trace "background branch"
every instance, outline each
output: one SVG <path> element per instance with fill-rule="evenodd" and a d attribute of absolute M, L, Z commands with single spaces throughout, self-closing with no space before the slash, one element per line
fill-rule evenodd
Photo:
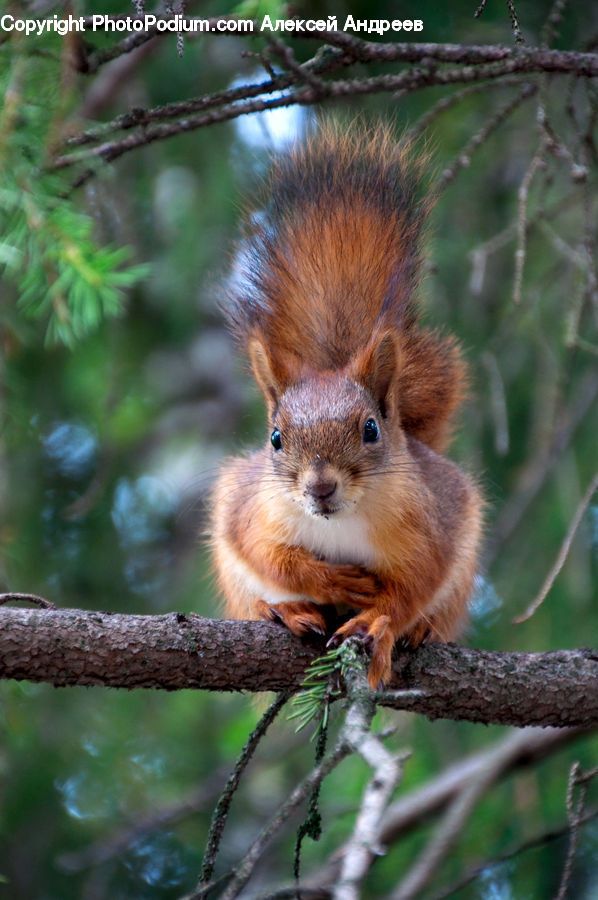
<path fill-rule="evenodd" d="M 424 87 L 443 86 L 509 79 L 514 75 L 542 73 L 571 73 L 579 77 L 592 78 L 598 76 L 598 54 L 540 48 L 421 43 L 405 43 L 389 44 L 365 41 L 341 32 L 327 32 L 319 37 L 326 43 L 313 58 L 302 64 L 297 62 L 291 48 L 278 39 L 269 48 L 288 70 L 267 82 L 248 85 L 152 109 L 138 109 L 98 128 L 69 136 L 63 149 L 100 140 L 99 144 L 68 153 L 57 151 L 49 167 L 53 169 L 62 169 L 95 159 L 111 161 L 130 151 L 150 143 L 255 112 L 297 105 L 308 105 L 328 99 L 386 92 L 411 92 Z M 411 67 L 398 73 L 346 79 L 320 77 L 346 65 L 380 63 L 408 63 Z M 105 139 L 112 131 L 129 130 L 125 137 Z M 94 174 L 91 169 L 75 180 L 77 187 Z M 285 89 L 289 92 L 281 96 L 274 93 Z"/>
<path fill-rule="evenodd" d="M 375 842 L 366 861 L 368 871 L 380 857 L 376 850 L 382 848 L 389 849 L 411 834 L 413 830 L 427 823 L 431 817 L 452 807 L 468 785 L 478 783 L 488 775 L 487 784 L 488 791 L 496 784 L 523 768 L 532 766 L 562 749 L 588 732 L 579 729 L 551 728 L 526 728 L 509 732 L 490 746 L 455 762 L 430 781 L 397 798 L 388 808 L 379 823 Z M 301 880 L 300 885 L 302 896 L 330 897 L 339 879 L 342 863 L 347 851 L 348 844 L 344 844 L 331 855 L 326 863 Z M 272 895 L 278 897 L 295 896 L 297 890 L 294 886 L 278 891 Z M 476 865 L 467 877 L 472 879 L 482 868 Z"/>

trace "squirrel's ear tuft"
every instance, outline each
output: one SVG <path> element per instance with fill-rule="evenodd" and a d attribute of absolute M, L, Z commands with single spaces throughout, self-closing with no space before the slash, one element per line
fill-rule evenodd
<path fill-rule="evenodd" d="M 355 371 L 356 380 L 365 387 L 377 403 L 384 418 L 393 417 L 396 410 L 396 385 L 399 372 L 399 351 L 395 336 L 391 331 L 386 331 L 372 340 L 358 361 Z"/>
<path fill-rule="evenodd" d="M 285 372 L 275 366 L 265 347 L 258 338 L 252 338 L 249 343 L 248 350 L 252 369 L 258 385 L 265 398 L 269 415 L 272 415 L 282 394 L 288 386 L 288 378 Z"/>

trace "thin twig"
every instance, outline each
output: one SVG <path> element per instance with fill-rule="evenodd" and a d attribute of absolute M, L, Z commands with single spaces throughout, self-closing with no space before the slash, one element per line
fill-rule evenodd
<path fill-rule="evenodd" d="M 484 242 L 475 247 L 469 254 L 472 261 L 472 270 L 469 283 L 469 289 L 474 296 L 480 296 L 484 282 L 485 271 L 488 259 L 494 254 L 499 251 L 517 237 L 517 219 Z M 527 214 L 526 221 L 526 226 L 528 233 L 533 226 L 543 227 L 543 223 L 551 219 L 558 219 L 571 206 L 575 205 L 575 198 L 570 195 L 549 209 L 538 207 L 531 216 Z"/>
<path fill-rule="evenodd" d="M 587 175 L 585 168 L 576 162 L 574 155 L 565 142 L 558 136 L 547 115 L 545 105 L 543 104 L 539 107 L 538 122 L 540 132 L 544 135 L 547 150 L 558 159 L 566 159 L 571 165 L 572 176 L 575 181 L 579 182 L 583 180 Z"/>
<path fill-rule="evenodd" d="M 477 8 L 474 13 L 474 18 L 479 18 L 482 14 L 487 4 L 487 0 L 481 0 L 480 4 Z"/>
<path fill-rule="evenodd" d="M 507 0 L 507 5 L 511 21 L 512 28 L 515 41 L 518 46 L 521 46 L 525 44 L 525 40 L 523 36 L 520 28 L 518 16 L 514 4 L 514 0 Z"/>
<path fill-rule="evenodd" d="M 557 27 L 561 24 L 564 12 L 568 4 L 568 0 L 555 0 L 552 7 L 541 30 L 540 37 L 540 45 L 546 47 L 558 37 Z"/>
<path fill-rule="evenodd" d="M 595 189 L 590 189 L 589 178 L 585 177 L 582 181 L 584 216 L 584 236 L 583 249 L 588 263 L 586 293 L 594 311 L 595 319 L 598 325 L 598 278 L 596 256 L 595 217 Z M 582 164 L 581 168 L 587 173 L 590 169 L 590 164 L 593 150 L 596 159 L 596 148 L 594 142 L 594 130 L 598 117 L 598 97 L 592 98 L 591 92 L 587 90 L 588 102 L 590 106 L 590 113 L 585 131 L 580 137 L 580 159 Z"/>
<path fill-rule="evenodd" d="M 3 605 L 15 602 L 29 602 L 45 609 L 57 609 L 56 604 L 38 595 L 30 593 L 14 592 L 0 593 L 0 605 Z"/>
<path fill-rule="evenodd" d="M 231 900 L 237 896 L 249 880 L 256 865 L 273 835 L 275 835 L 295 810 L 323 780 L 351 751 L 351 747 L 343 741 L 339 740 L 333 751 L 297 786 L 269 823 L 260 833 L 235 870 L 233 877 L 222 895 L 221 900 Z M 201 897 L 201 893 L 194 893 L 191 897 Z"/>
<path fill-rule="evenodd" d="M 294 75 L 296 75 L 299 81 L 309 85 L 317 92 L 324 94 L 327 92 L 327 84 L 313 72 L 309 66 L 302 65 L 297 61 L 293 52 L 292 48 L 276 37 L 270 36 L 268 42 L 272 51 Z"/>
<path fill-rule="evenodd" d="M 586 783 L 594 779 L 598 774 L 598 767 L 594 767 L 594 768 L 585 772 L 578 770 L 575 777 L 576 784 L 581 784 Z"/>
<path fill-rule="evenodd" d="M 523 733 L 497 745 L 486 757 L 484 764 L 475 775 L 463 782 L 461 789 L 454 798 L 430 842 L 401 881 L 397 889 L 391 896 L 391 900 L 410 900 L 421 895 L 423 888 L 428 884 L 442 861 L 459 838 L 467 821 L 481 798 L 493 785 L 509 763 L 520 742 L 524 742 L 527 736 Z"/>
<path fill-rule="evenodd" d="M 565 409 L 561 409 L 556 425 L 547 446 L 541 446 L 526 464 L 519 480 L 521 487 L 502 509 L 487 545 L 484 563 L 485 567 L 490 567 L 504 544 L 516 529 L 526 511 L 539 492 L 549 474 L 568 446 L 598 397 L 598 375 L 594 372 L 589 372 L 581 381 L 571 402 Z"/>
<path fill-rule="evenodd" d="M 521 842 L 506 852 L 478 863 L 457 881 L 451 884 L 433 896 L 432 900 L 447 900 L 456 896 L 460 890 L 473 882 L 482 875 L 490 870 L 514 859 L 527 851 L 542 847 L 555 840 L 561 839 L 571 830 L 568 823 L 558 828 L 547 830 L 531 838 Z M 598 809 L 593 809 L 584 814 L 579 821 L 580 826 L 584 825 L 598 817 Z"/>
<path fill-rule="evenodd" d="M 581 774 L 580 762 L 574 762 L 571 768 L 568 781 L 566 797 L 566 806 L 569 825 L 569 846 L 558 892 L 554 900 L 566 900 L 578 843 L 580 825 L 585 812 L 585 803 L 590 783 L 577 778 Z M 575 802 L 575 791 L 576 786 L 580 787 L 578 798 Z"/>
<path fill-rule="evenodd" d="M 574 340 L 574 346 L 580 349 L 590 353 L 594 355 L 598 355 L 598 345 L 592 343 L 585 340 L 578 336 Z"/>
<path fill-rule="evenodd" d="M 506 398 L 504 382 L 495 354 L 487 350 L 482 353 L 481 361 L 488 374 L 490 390 L 490 405 L 494 429 L 494 448 L 497 455 L 504 456 L 508 453 L 510 441 L 509 436 L 509 428 Z"/>
<path fill-rule="evenodd" d="M 543 164 L 547 145 L 544 135 L 539 146 L 521 182 L 518 192 L 518 211 L 517 226 L 518 244 L 515 253 L 515 266 L 512 296 L 513 302 L 517 305 L 521 304 L 523 275 L 526 256 L 527 236 L 527 205 L 530 186 L 536 172 Z"/>
<path fill-rule="evenodd" d="M 290 696 L 290 692 L 281 692 L 276 698 L 262 717 L 250 736 L 239 757 L 212 815 L 211 823 L 198 884 L 196 890 L 200 889 L 211 881 L 223 831 L 227 820 L 228 813 L 242 774 L 254 754 L 258 744 L 277 715 Z"/>
<path fill-rule="evenodd" d="M 442 192 L 454 179 L 459 170 L 469 166 L 473 153 L 480 148 L 494 131 L 527 99 L 537 92 L 537 85 L 525 82 L 518 94 L 495 113 L 478 132 L 471 137 L 451 165 L 442 172 L 435 185 L 432 193 L 436 199 Z"/>
<path fill-rule="evenodd" d="M 554 249 L 576 267 L 585 271 L 588 267 L 588 261 L 585 254 L 571 246 L 559 235 L 544 217 L 538 223 L 538 228 L 547 238 L 551 243 Z"/>
<path fill-rule="evenodd" d="M 166 32 L 158 32 L 157 24 L 144 31 L 133 33 L 110 47 L 102 48 L 92 52 L 87 58 L 82 66 L 80 64 L 80 70 L 87 75 L 94 75 L 101 66 L 125 54 L 129 53 L 148 42 L 166 34 Z"/>
<path fill-rule="evenodd" d="M 510 242 L 516 236 L 516 224 L 512 222 L 508 226 L 497 233 L 483 243 L 474 248 L 469 255 L 472 262 L 472 268 L 469 283 L 469 289 L 472 295 L 477 297 L 481 295 L 483 287 L 486 267 L 489 257 L 500 250 Z"/>
<path fill-rule="evenodd" d="M 422 133 L 437 117 L 472 96 L 477 94 L 484 93 L 496 87 L 500 88 L 517 86 L 521 84 L 521 76 L 513 76 L 496 82 L 473 84 L 442 98 L 432 105 L 428 111 L 422 115 L 406 133 L 404 138 L 407 142 L 417 139 Z"/>
<path fill-rule="evenodd" d="M 513 624 L 519 624 L 529 619 L 536 611 L 545 599 L 562 568 L 567 558 L 571 545 L 584 514 L 595 492 L 598 488 L 598 472 L 596 472 L 576 510 L 555 562 L 547 576 L 541 589 L 536 597 L 523 614 L 513 619 Z"/>

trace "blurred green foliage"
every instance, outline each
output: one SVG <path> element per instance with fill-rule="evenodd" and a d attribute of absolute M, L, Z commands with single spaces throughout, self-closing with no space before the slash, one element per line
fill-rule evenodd
<path fill-rule="evenodd" d="M 58 132 L 59 127 L 74 99 L 72 90 L 66 89 L 59 68 L 59 37 L 53 34 L 46 49 L 48 56 L 41 58 L 26 51 L 23 37 L 4 43 L 0 71 L 0 91 L 4 98 L 0 121 L 0 167 L 3 174 L 0 192 L 0 273 L 15 283 L 18 296 L 17 306 L 28 317 L 42 319 L 47 328 L 46 335 L 49 343 L 62 342 L 69 345 L 96 328 L 103 319 L 121 313 L 125 289 L 132 287 L 149 269 L 145 266 L 119 268 L 130 257 L 127 247 L 99 246 L 93 235 L 93 219 L 68 199 L 68 182 L 45 172 L 46 156 Z"/>
<path fill-rule="evenodd" d="M 311 128 L 316 112 L 291 110 L 281 118 L 251 116 L 144 147 L 103 169 L 80 190 L 63 197 L 66 181 L 39 173 L 59 134 L 84 127 L 77 110 L 88 100 L 93 78 L 64 74 L 63 41 L 50 38 L 0 42 L 0 81 L 4 95 L 0 149 L 2 403 L 0 449 L 0 576 L 3 588 L 40 593 L 63 606 L 146 613 L 176 609 L 218 615 L 202 533 L 207 492 L 219 459 L 263 439 L 264 410 L 224 329 L 217 305 L 219 280 L 229 266 L 241 200 L 264 170 L 281 129 Z M 596 370 L 596 356 L 567 339 L 580 270 L 541 228 L 530 228 L 521 307 L 512 304 L 516 236 L 517 192 L 538 143 L 533 100 L 518 109 L 445 190 L 435 211 L 429 249 L 431 265 L 424 289 L 426 318 L 462 338 L 472 367 L 472 394 L 452 454 L 478 475 L 488 501 L 489 541 L 505 509 L 522 506 L 521 519 L 504 536 L 481 582 L 467 641 L 484 648 L 539 650 L 597 644 L 598 509 L 594 501 L 554 588 L 535 618 L 521 627 L 510 624 L 540 588 L 596 464 L 596 401 L 524 507 L 526 493 Z M 0 685 L 0 874 L 0 896 L 15 898 L 175 898 L 195 883 L 216 790 L 258 716 L 248 697 L 72 689 L 5 683 Z M 588 767 L 596 763 L 598 740 L 591 738 L 506 781 L 484 798 L 436 883 L 447 884 L 464 869 L 564 820 L 568 768 L 574 757 Z M 187 41 L 179 59 L 174 36 L 162 39 L 126 76 L 95 113 L 102 122 L 133 106 L 151 106 L 220 89 L 258 76 L 258 63 L 240 51 L 262 49 L 260 39 L 216 35 Z M 219 872 L 235 863 L 255 832 L 312 762 L 313 745 L 282 716 L 261 746 L 238 795 L 225 834 Z M 377 722 L 397 728 L 391 744 L 413 748 L 401 792 L 423 783 L 449 763 L 499 738 L 505 730 L 379 712 Z M 491 869 L 455 897 L 553 897 L 567 846 L 561 840 Z M 349 759 L 325 781 L 322 792 L 323 836 L 319 844 L 304 843 L 304 872 L 324 859 L 348 834 L 368 771 L 359 759 Z M 468 0 L 442 5 L 427 0 L 417 5 L 427 41 L 511 42 L 506 5 L 491 3 L 478 21 Z M 575 249 L 584 244 L 584 184 L 574 184 L 565 158 L 534 180 L 529 198 L 530 212 L 542 205 L 562 240 Z M 437 172 L 442 171 L 505 98 L 506 88 L 470 97 L 436 120 L 427 136 Z M 409 127 L 443 92 L 436 89 L 401 98 L 381 94 L 326 109 L 350 118 L 357 110 L 396 121 L 397 133 Z M 374 869 L 365 894 L 379 897 L 391 890 L 431 833 L 428 824 L 392 848 Z M 586 827 L 571 889 L 574 897 L 596 896 L 597 831 Z M 396 18 L 393 3 L 302 3 L 301 15 Z M 262 887 L 291 879 L 293 838 L 291 827 L 281 834 L 256 879 Z M 568 12 L 556 46 L 577 48 L 598 26 L 596 9 Z M 535 0 L 519 10 L 525 36 L 534 44 L 551 3 Z M 142 829 L 145 818 L 201 792 L 196 811 Z M 571 134 L 560 79 L 547 86 L 554 123 L 564 136 Z M 596 317 L 589 306 L 580 316 L 579 335 L 596 345 Z M 124 4 L 88 0 L 77 12 L 123 12 Z M 201 15 L 227 14 L 224 3 L 203 2 Z M 484 244 L 505 231 L 505 239 L 483 258 Z M 300 60 L 314 49 L 304 41 L 295 48 Z M 129 837 L 110 850 L 123 828 Z"/>

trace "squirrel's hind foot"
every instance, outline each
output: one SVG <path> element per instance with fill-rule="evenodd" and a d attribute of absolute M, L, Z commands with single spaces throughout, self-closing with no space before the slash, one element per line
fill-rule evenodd
<path fill-rule="evenodd" d="M 271 605 L 260 599 L 256 605 L 256 610 L 259 617 L 268 621 L 278 621 L 287 627 L 293 634 L 300 636 L 310 631 L 322 635 L 326 634 L 326 620 L 315 603 L 307 601 L 291 601 Z"/>

